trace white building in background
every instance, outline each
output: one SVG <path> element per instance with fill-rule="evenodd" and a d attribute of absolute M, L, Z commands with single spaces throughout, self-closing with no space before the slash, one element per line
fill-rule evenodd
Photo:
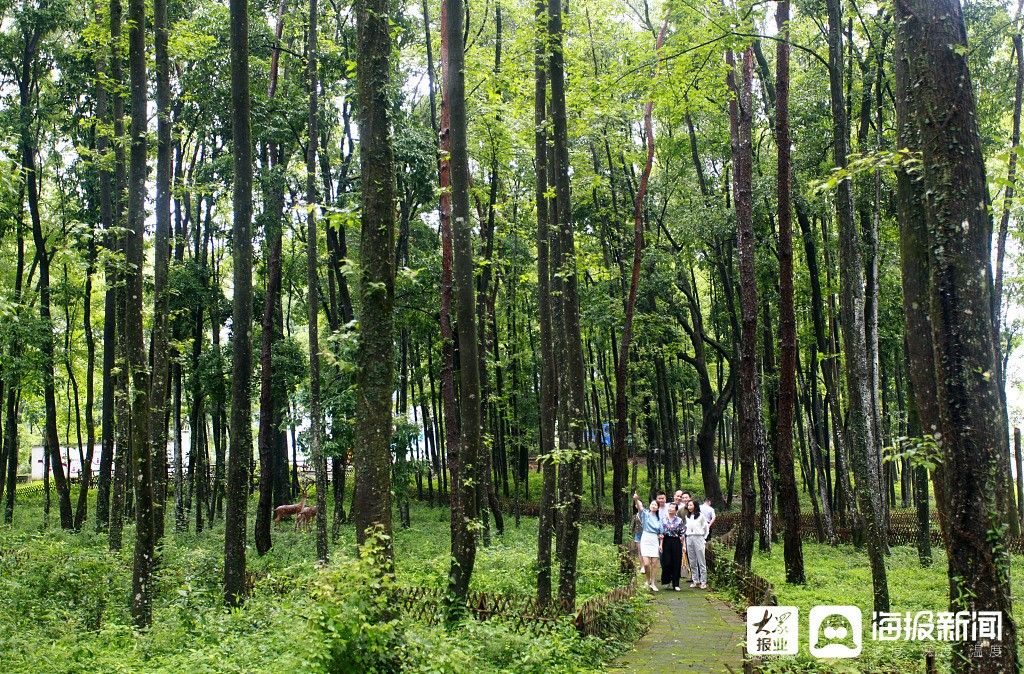
<path fill-rule="evenodd" d="M 82 467 L 78 451 L 77 443 L 67 444 L 60 447 L 61 462 L 66 476 L 77 478 L 81 475 Z M 31 452 L 31 481 L 42 480 L 44 476 L 44 455 L 42 446 L 33 446 Z M 98 442 L 94 447 L 92 462 L 92 475 L 96 476 L 100 470 L 101 447 Z M 182 434 L 183 457 L 187 461 L 190 438 L 187 431 Z M 169 442 L 167 448 L 169 466 L 173 466 L 174 442 Z M 211 457 L 211 464 L 215 463 L 215 457 Z M 88 451 L 83 445 L 83 453 Z"/>

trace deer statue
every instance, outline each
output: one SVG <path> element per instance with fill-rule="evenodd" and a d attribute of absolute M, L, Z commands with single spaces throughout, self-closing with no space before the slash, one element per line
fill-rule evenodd
<path fill-rule="evenodd" d="M 301 528 L 309 528 L 312 522 L 316 517 L 318 510 L 317 506 L 310 506 L 302 508 L 296 518 L 296 532 Z"/>
<path fill-rule="evenodd" d="M 295 504 L 290 504 L 278 506 L 274 509 L 275 517 L 275 524 L 280 524 L 283 518 L 288 516 L 295 515 L 300 516 L 305 506 L 308 490 L 304 489 L 302 493 L 300 502 Z"/>

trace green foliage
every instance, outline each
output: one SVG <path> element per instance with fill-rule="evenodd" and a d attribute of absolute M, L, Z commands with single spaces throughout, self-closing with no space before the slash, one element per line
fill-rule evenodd
<path fill-rule="evenodd" d="M 223 522 L 217 521 L 201 535 L 174 532 L 171 524 L 160 550 L 155 579 L 153 628 L 142 633 L 133 629 L 127 599 L 131 589 L 132 546 L 117 553 L 108 552 L 106 537 L 88 530 L 72 535 L 57 529 L 39 531 L 42 491 L 31 488 L 19 491 L 19 506 L 14 527 L 0 527 L 0 596 L 6 610 L 0 614 L 0 644 L 5 672 L 33 674 L 45 663 L 45 671 L 60 674 L 85 671 L 180 673 L 406 672 L 420 674 L 516 674 L 523 672 L 570 674 L 602 671 L 605 662 L 633 642 L 648 623 L 648 611 L 642 598 L 615 608 L 608 620 L 616 632 L 608 639 L 582 638 L 567 621 L 550 633 L 521 634 L 505 623 L 468 620 L 451 630 L 394 613 L 386 593 L 398 585 L 445 586 L 449 561 L 447 539 L 448 510 L 412 503 L 413 528 L 396 532 L 394 543 L 399 566 L 395 578 L 381 574 L 379 538 L 356 556 L 353 529 L 345 526 L 328 566 L 318 567 L 311 536 L 288 528 L 274 529 L 274 547 L 266 556 L 249 558 L 249 570 L 255 579 L 253 593 L 241 609 L 223 608 Z M 472 590 L 534 594 L 536 520 L 527 520 L 479 552 Z M 620 582 L 616 570 L 616 549 L 608 543 L 610 532 L 584 525 L 580 555 L 580 601 L 604 593 Z M 133 525 L 126 523 L 125 538 L 130 540 Z"/>
<path fill-rule="evenodd" d="M 884 449 L 883 461 L 890 463 L 897 463 L 905 459 L 914 467 L 923 467 L 931 472 L 944 462 L 941 447 L 932 435 L 927 434 L 919 438 L 913 438 L 903 437 L 897 438 L 894 445 Z"/>
<path fill-rule="evenodd" d="M 806 585 L 790 585 L 785 582 L 785 568 L 782 554 L 755 553 L 752 570 L 774 584 L 780 605 L 793 605 L 799 607 L 801 623 L 801 654 L 792 658 L 780 658 L 768 666 L 768 672 L 824 672 L 838 674 L 852 671 L 844 661 L 819 660 L 810 656 L 807 645 L 806 617 L 815 605 L 850 605 L 859 607 L 863 615 L 863 649 L 854 666 L 864 674 L 885 674 L 902 671 L 921 671 L 926 650 L 935 650 L 939 658 L 941 672 L 948 661 L 949 643 L 905 641 L 881 642 L 871 640 L 872 583 L 869 562 L 866 555 L 846 545 L 833 547 L 805 542 L 803 547 L 807 580 Z M 915 548 L 895 546 L 886 561 L 892 612 L 949 611 L 947 562 L 944 551 L 933 548 L 934 562 L 930 567 L 921 567 Z M 1014 596 L 1019 596 L 1024 589 L 1024 566 L 1020 557 L 1015 557 L 1011 563 L 1011 578 Z M 1018 623 L 1024 618 L 1024 607 L 1014 606 L 1014 615 Z"/>
<path fill-rule="evenodd" d="M 293 337 L 286 337 L 273 343 L 271 349 L 271 354 L 274 376 L 274 385 L 275 399 L 283 403 L 293 398 L 300 386 L 308 377 L 308 358 L 305 350 L 299 340 Z"/>
<path fill-rule="evenodd" d="M 385 572 L 384 536 L 380 534 L 368 540 L 356 558 L 347 558 L 316 577 L 311 592 L 315 605 L 310 619 L 314 630 L 320 634 L 320 649 L 313 658 L 327 674 L 340 674 L 357 671 L 373 674 L 391 674 L 401 671 L 402 649 L 399 621 L 389 608 L 388 596 L 394 582 Z"/>

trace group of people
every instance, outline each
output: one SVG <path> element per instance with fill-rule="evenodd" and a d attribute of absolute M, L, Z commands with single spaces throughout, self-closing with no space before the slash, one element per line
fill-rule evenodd
<path fill-rule="evenodd" d="M 689 571 L 691 588 L 707 589 L 707 570 L 705 558 L 705 547 L 716 516 L 709 497 L 701 504 L 690 498 L 688 491 L 675 491 L 673 502 L 667 502 L 666 492 L 660 491 L 646 509 L 636 492 L 633 497 L 637 512 L 634 521 L 634 539 L 646 579 L 646 585 L 653 591 L 659 591 L 656 574 L 659 564 L 662 569 L 661 584 L 679 592 L 684 567 Z"/>

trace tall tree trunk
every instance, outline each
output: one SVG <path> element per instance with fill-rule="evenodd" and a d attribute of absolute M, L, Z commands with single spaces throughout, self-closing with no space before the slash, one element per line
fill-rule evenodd
<path fill-rule="evenodd" d="M 116 334 L 115 316 L 116 312 L 116 289 L 117 277 L 116 266 L 109 260 L 105 265 L 106 287 L 104 298 L 103 357 L 103 370 L 101 404 L 101 444 L 100 467 L 97 482 L 96 511 L 96 531 L 101 532 L 107 529 L 110 515 L 110 483 L 114 449 L 114 365 Z M 100 218 L 104 231 L 103 245 L 111 252 L 116 251 L 116 236 L 113 231 L 115 221 L 112 173 L 103 161 L 99 173 L 100 203 Z M 110 116 L 108 84 L 106 78 L 108 52 L 102 51 L 96 60 L 96 68 L 98 81 L 96 95 L 97 105 L 96 116 L 104 124 L 108 124 Z M 97 152 L 106 158 L 111 152 L 111 139 L 107 132 L 101 132 L 97 139 Z M 97 6 L 97 21 L 102 25 L 103 19 L 101 10 Z M 108 11 L 111 22 L 114 12 Z"/>
<path fill-rule="evenodd" d="M 872 574 L 874 611 L 889 611 L 889 598 L 884 556 L 886 548 L 885 531 L 887 523 L 883 521 L 881 484 L 877 464 L 872 457 L 875 446 L 874 424 L 865 328 L 863 266 L 859 237 L 855 221 L 851 179 L 844 179 L 838 184 L 837 205 L 839 229 L 841 310 L 849 413 L 847 425 L 851 461 L 856 479 L 856 494 L 865 531 Z M 829 47 L 830 83 L 835 163 L 840 168 L 846 168 L 848 151 L 848 126 L 843 88 L 843 63 L 840 0 L 827 0 L 829 20 Z"/>
<path fill-rule="evenodd" d="M 248 0 L 230 0 L 231 36 L 231 76 L 232 106 L 233 210 L 232 243 L 233 251 L 232 354 L 230 440 L 231 444 L 228 469 L 227 502 L 225 516 L 225 601 L 230 606 L 237 606 L 244 600 L 245 586 L 247 519 L 248 467 L 252 457 L 251 382 L 252 362 L 251 343 L 252 305 L 252 261 L 253 253 L 251 232 L 253 167 L 250 105 Z"/>
<path fill-rule="evenodd" d="M 783 38 L 777 44 L 776 111 L 776 139 L 778 150 L 778 171 L 777 175 L 779 240 L 778 247 L 780 283 L 779 327 L 780 349 L 777 450 L 780 485 L 780 505 L 783 511 L 786 525 L 784 548 L 787 583 L 803 584 L 805 579 L 800 522 L 800 507 L 795 474 L 793 443 L 793 429 L 796 400 L 797 343 L 794 298 L 791 154 L 790 127 L 789 123 L 790 49 L 788 41 L 790 9 L 789 0 L 781 0 L 777 3 L 776 20 L 778 29 Z"/>
<path fill-rule="evenodd" d="M 445 101 L 449 117 L 451 201 L 451 211 L 453 247 L 453 288 L 456 307 L 460 368 L 459 392 L 460 406 L 460 434 L 457 478 L 453 473 L 453 500 L 456 484 L 463 493 L 463 517 L 475 514 L 475 507 L 469 498 L 480 495 L 466 489 L 468 481 L 475 480 L 477 463 L 485 450 L 482 442 L 481 395 L 480 371 L 478 366 L 478 341 L 475 311 L 474 265 L 471 239 L 467 134 L 467 113 L 465 95 L 464 21 L 464 4 L 457 2 L 444 2 L 444 26 L 447 42 L 443 60 L 447 67 L 444 76 Z M 465 548 L 476 543 L 468 536 L 463 543 L 462 558 L 455 558 L 449 577 L 449 586 L 457 596 L 462 596 L 468 588 L 475 556 L 475 550 Z"/>
<path fill-rule="evenodd" d="M 632 271 L 624 315 L 624 324 L 619 351 L 618 365 L 615 372 L 616 386 L 615 408 L 616 420 L 614 440 L 613 477 L 614 543 L 623 544 L 623 528 L 630 515 L 630 500 L 627 490 L 626 480 L 628 472 L 626 438 L 628 408 L 626 396 L 628 358 L 632 336 L 633 319 L 635 311 L 644 243 L 643 220 L 643 207 L 655 152 L 653 121 L 653 100 L 648 100 L 645 107 L 644 124 L 647 148 L 646 159 L 637 192 L 634 207 L 634 245 Z M 655 52 L 657 57 L 663 45 L 668 22 L 666 17 L 657 38 Z"/>
<path fill-rule="evenodd" d="M 934 370 L 935 354 L 932 335 L 931 306 L 931 280 L 928 267 L 929 252 L 925 188 L 922 176 L 901 166 L 897 173 L 897 205 L 900 228 L 901 277 L 909 380 L 917 433 L 934 438 L 941 437 L 937 390 Z M 895 105 L 898 146 L 920 152 L 921 138 L 915 117 L 918 113 L 911 84 L 906 44 L 903 39 L 897 39 L 894 49 L 894 71 L 896 88 Z M 940 527 L 948 554 L 950 550 L 948 523 L 949 505 L 944 466 L 937 461 L 931 471 Z M 921 466 L 925 473 L 923 488 L 918 474 L 918 501 L 927 499 L 927 468 Z"/>
<path fill-rule="evenodd" d="M 46 449 L 49 455 L 58 496 L 62 528 L 72 529 L 74 522 L 69 486 L 61 462 L 56 415 L 54 341 L 50 302 L 50 266 L 52 257 L 46 246 L 46 239 L 42 227 L 39 199 L 41 179 L 36 162 L 36 135 L 32 128 L 33 120 L 32 97 L 37 84 L 37 63 L 39 43 L 43 36 L 41 19 L 36 17 L 34 25 L 21 25 L 23 44 L 19 76 L 19 104 L 20 148 L 22 164 L 39 272 L 39 307 L 40 317 L 47 334 L 40 345 L 43 361 L 43 380 L 45 415 L 44 434 Z"/>
<path fill-rule="evenodd" d="M 357 3 L 358 45 L 358 100 L 360 104 L 359 131 L 363 204 L 361 218 L 361 292 L 360 338 L 357 359 L 358 366 L 355 441 L 355 502 L 354 515 L 358 543 L 363 544 L 377 526 L 388 539 L 384 540 L 385 554 L 389 562 L 394 558 L 390 538 L 392 533 L 390 471 L 392 412 L 391 400 L 393 371 L 395 250 L 394 161 L 391 134 L 391 105 L 389 83 L 392 44 L 390 23 L 391 9 L 387 0 L 362 0 Z"/>
<path fill-rule="evenodd" d="M 129 73 L 131 112 L 127 234 L 125 246 L 127 304 L 124 328 L 128 365 L 131 381 L 131 439 L 134 482 L 136 535 L 133 570 L 132 615 L 137 627 L 148 627 L 152 621 L 152 577 L 154 562 L 153 460 L 151 450 L 149 392 L 150 383 L 142 323 L 144 246 L 147 155 L 146 120 L 147 98 L 146 53 L 145 25 L 145 0 L 131 0 L 129 4 Z"/>
<path fill-rule="evenodd" d="M 819 421 L 820 434 L 811 447 L 816 457 L 818 484 L 826 542 L 834 545 L 836 541 L 834 518 L 830 495 L 830 482 L 827 471 L 827 463 L 829 411 L 834 423 L 840 420 L 837 406 L 836 377 L 834 373 L 835 359 L 821 359 L 820 366 L 825 388 L 824 406 Z M 811 289 L 811 311 L 815 340 L 809 364 L 812 387 L 816 379 L 816 371 L 819 364 L 819 354 L 830 354 L 825 331 L 824 305 L 817 254 L 816 238 L 808 215 L 798 202 L 796 210 L 797 218 L 801 231 Z M 837 445 L 834 449 L 837 456 L 843 451 Z M 816 407 L 818 399 L 814 398 Z"/>
<path fill-rule="evenodd" d="M 266 209 L 264 237 L 267 249 L 267 279 L 262 321 L 260 364 L 261 376 L 258 446 L 260 469 L 259 498 L 254 529 L 254 538 L 258 554 L 262 556 L 272 548 L 271 528 L 270 524 L 274 499 L 274 485 L 283 481 L 284 476 L 279 474 L 282 467 L 275 454 L 276 446 L 280 431 L 279 426 L 281 401 L 277 400 L 274 392 L 273 344 L 284 336 L 277 330 L 281 286 L 282 215 L 284 204 L 284 163 L 279 159 L 277 145 L 271 142 L 267 151 L 267 174 L 265 178 Z M 280 42 L 283 30 L 287 0 L 280 0 L 275 31 L 275 44 L 272 54 L 268 99 L 273 99 L 276 92 L 279 72 Z"/>
<path fill-rule="evenodd" d="M 561 0 L 548 0 L 550 46 L 549 65 L 551 89 L 552 133 L 554 144 L 554 178 L 557 228 L 560 232 L 560 250 L 559 269 L 562 281 L 563 330 L 565 350 L 565 401 L 567 440 L 559 473 L 559 494 L 557 556 L 559 560 L 559 598 L 571 605 L 575 604 L 577 576 L 577 561 L 583 482 L 583 457 L 586 451 L 584 439 L 585 376 L 579 311 L 578 276 L 570 197 L 569 159 L 564 58 L 564 46 Z"/>
<path fill-rule="evenodd" d="M 170 68 L 168 52 L 168 0 L 154 0 L 155 50 L 157 125 L 157 149 L 154 257 L 154 307 L 152 333 L 152 364 L 150 399 L 151 408 L 149 424 L 154 454 L 153 467 L 153 506 L 154 537 L 157 542 L 163 537 L 167 474 L 167 435 L 166 414 L 169 368 L 168 298 L 167 290 L 170 256 L 170 219 L 172 164 L 172 124 L 170 104 Z"/>
<path fill-rule="evenodd" d="M 123 517 L 127 483 L 127 464 L 131 456 L 130 452 L 128 426 L 130 414 L 128 398 L 128 375 L 125 360 L 124 326 L 126 299 L 124 277 L 115 270 L 113 275 L 108 277 L 109 287 L 114 289 L 112 298 L 107 299 L 113 306 L 114 317 L 111 321 L 112 367 L 110 371 L 116 373 L 111 379 L 112 415 L 110 432 L 112 449 L 110 460 L 113 465 L 114 479 L 110 504 L 109 543 L 110 550 L 120 550 L 122 546 Z M 111 85 L 114 94 L 112 98 L 114 164 L 114 180 L 113 219 L 115 230 L 112 249 L 123 252 L 125 238 L 121 230 L 125 223 L 127 175 L 127 160 L 125 152 L 124 127 L 123 67 L 120 56 L 123 12 L 121 0 L 110 0 Z M 101 465 L 101 480 L 104 474 Z"/>
<path fill-rule="evenodd" d="M 742 326 L 740 346 L 740 433 L 742 509 L 740 529 L 735 556 L 736 562 L 748 569 L 752 561 L 755 513 L 754 466 L 756 455 L 766 451 L 761 406 L 761 396 L 756 358 L 758 300 L 754 262 L 755 250 L 752 192 L 752 143 L 751 139 L 752 105 L 753 50 L 748 47 L 744 55 L 738 101 L 729 104 L 738 106 L 734 114 L 736 131 L 733 135 L 734 194 L 737 216 Z M 766 520 L 762 517 L 762 538 L 770 541 L 771 533 L 764 530 Z"/>
<path fill-rule="evenodd" d="M 538 455 L 538 465 L 543 471 L 538 524 L 538 600 L 545 602 L 551 600 L 551 540 L 554 513 L 553 502 L 558 466 L 550 459 L 555 447 L 555 433 L 557 409 L 557 382 L 556 359 L 551 307 L 550 228 L 548 220 L 546 103 L 547 87 L 546 65 L 547 55 L 546 0 L 535 0 L 535 93 L 534 104 L 535 134 L 534 138 L 535 162 L 535 206 L 537 221 L 537 252 L 538 304 L 541 362 L 540 399 L 540 433 Z"/>
<path fill-rule="evenodd" d="M 1013 617 L 1009 577 L 1010 559 L 999 524 L 1006 513 L 1000 502 L 999 476 L 1008 453 L 1007 419 L 998 375 L 999 348 L 995 341 L 992 280 L 990 263 L 992 231 L 984 160 L 978 129 L 973 88 L 967 66 L 966 33 L 960 3 L 953 0 L 901 0 L 897 2 L 898 34 L 909 68 L 908 88 L 914 92 L 912 119 L 917 122 L 922 154 L 930 282 L 930 303 L 934 357 L 933 363 L 947 492 L 956 496 L 950 505 L 948 556 L 952 611 L 1001 611 L 1003 648 L 998 655 L 990 648 L 985 658 L 972 657 L 981 639 L 957 641 L 952 648 L 954 672 L 990 673 L 1019 672 L 1016 623 Z"/>
<path fill-rule="evenodd" d="M 439 207 L 442 248 L 442 271 L 440 325 L 442 341 L 442 362 L 441 381 L 444 435 L 450 473 L 451 535 L 452 562 L 449 571 L 448 586 L 452 601 L 447 608 L 449 619 L 454 620 L 461 616 L 475 560 L 475 527 L 471 526 L 476 517 L 476 480 L 466 479 L 471 473 L 471 467 L 464 466 L 456 402 L 454 358 L 455 338 L 452 325 L 453 275 L 453 249 L 450 147 L 451 149 L 449 89 L 446 85 L 442 92 L 441 118 L 439 136 L 439 179 L 441 190 Z M 449 2 L 442 2 L 440 11 L 442 79 L 447 83 L 451 70 L 449 55 Z M 457 3 L 452 9 L 462 11 Z"/>
<path fill-rule="evenodd" d="M 317 248 L 316 201 L 316 169 L 318 97 L 317 62 L 317 0 L 309 0 L 309 13 L 307 55 L 308 133 L 306 160 L 307 179 L 306 184 L 307 245 L 308 319 L 308 332 L 310 359 L 310 428 L 309 443 L 315 468 L 316 490 L 316 534 L 318 559 L 323 563 L 328 562 L 327 513 L 327 482 L 326 459 L 323 451 L 321 433 L 320 365 L 318 306 L 319 302 Z"/>

